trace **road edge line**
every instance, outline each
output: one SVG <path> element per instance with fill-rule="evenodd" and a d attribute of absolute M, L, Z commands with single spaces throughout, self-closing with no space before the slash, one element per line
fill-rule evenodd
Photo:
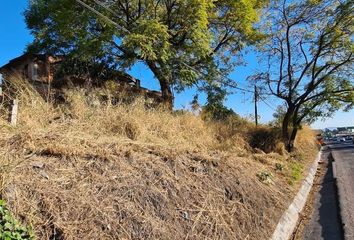
<path fill-rule="evenodd" d="M 299 215 L 302 211 L 306 203 L 307 199 L 312 187 L 320 160 L 322 155 L 322 148 L 317 157 L 311 167 L 307 176 L 303 181 L 300 189 L 286 211 L 283 214 L 279 221 L 275 230 L 272 235 L 271 240 L 285 240 L 290 239 L 297 225 L 298 219 L 299 219 Z"/>

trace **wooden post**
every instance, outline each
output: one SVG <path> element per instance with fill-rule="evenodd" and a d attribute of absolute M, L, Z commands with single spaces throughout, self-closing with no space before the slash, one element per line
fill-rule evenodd
<path fill-rule="evenodd" d="M 18 107 L 18 101 L 19 100 L 15 99 L 13 100 L 12 101 L 10 107 L 10 112 L 9 121 L 12 126 L 16 126 L 17 124 Z"/>
<path fill-rule="evenodd" d="M 255 107 L 254 105 L 255 109 L 255 125 L 258 126 L 258 109 L 257 105 L 258 99 L 258 94 L 257 87 L 255 84 L 254 89 L 254 97 Z"/>

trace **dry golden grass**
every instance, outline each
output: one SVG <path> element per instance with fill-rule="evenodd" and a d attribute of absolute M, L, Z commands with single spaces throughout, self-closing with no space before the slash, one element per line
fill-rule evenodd
<path fill-rule="evenodd" d="M 121 104 L 113 105 L 100 101 L 101 95 L 109 94 L 102 90 L 88 95 L 81 90 L 66 91 L 67 103 L 60 107 L 46 102 L 27 85 L 15 77 L 11 81 L 14 89 L 22 89 L 17 96 L 20 100 L 19 125 L 11 128 L 4 120 L 0 120 L 0 194 L 7 202 L 13 213 L 21 220 L 33 226 L 38 239 L 268 239 L 282 212 L 293 195 L 295 187 L 289 185 L 287 179 L 289 174 L 287 169 L 291 162 L 291 155 L 274 153 L 266 154 L 262 152 L 255 154 L 245 139 L 250 125 L 242 121 L 232 120 L 227 124 L 205 122 L 189 113 L 176 115 L 160 110 L 145 109 L 142 99 L 128 105 Z M 299 146 L 308 148 L 311 137 L 299 137 Z M 261 180 L 269 173 L 271 177 L 268 182 Z M 284 170 L 275 167 L 277 163 L 284 165 Z"/>

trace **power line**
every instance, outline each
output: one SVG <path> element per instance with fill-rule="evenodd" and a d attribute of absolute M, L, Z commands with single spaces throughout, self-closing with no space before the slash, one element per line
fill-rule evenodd
<path fill-rule="evenodd" d="M 184 62 L 180 61 L 180 63 L 181 63 L 195 72 L 200 75 L 201 75 L 205 77 L 208 76 L 204 73 L 203 73 L 195 68 L 189 65 Z M 250 90 L 246 89 L 233 85 L 224 83 L 225 84 L 232 88 L 240 90 L 246 92 L 251 93 L 253 94 L 254 92 Z M 234 80 L 226 76 L 220 72 L 221 71 L 216 70 L 221 76 L 222 77 L 229 81 L 234 82 L 237 84 Z"/>
<path fill-rule="evenodd" d="M 274 111 L 276 111 L 276 109 L 272 106 L 270 105 L 272 104 L 270 104 L 263 98 L 259 95 L 258 96 L 264 104 L 265 104 L 271 109 Z"/>
<path fill-rule="evenodd" d="M 76 2 L 77 2 L 84 7 L 94 13 L 107 21 L 111 24 L 123 31 L 126 32 L 130 33 L 131 32 L 127 29 L 121 26 L 112 20 L 108 17 L 98 11 L 92 7 L 80 0 L 76 0 Z M 108 8 L 101 3 L 97 3 L 99 4 L 103 7 Z M 98 2 L 96 1 L 95 1 L 96 3 Z"/>
<path fill-rule="evenodd" d="M 94 0 L 94 2 L 102 7 L 108 11 L 113 14 L 117 14 L 115 12 L 105 5 L 105 4 L 98 0 Z"/>

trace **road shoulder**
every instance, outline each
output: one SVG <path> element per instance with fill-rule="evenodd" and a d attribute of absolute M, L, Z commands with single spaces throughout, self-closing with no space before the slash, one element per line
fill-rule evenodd
<path fill-rule="evenodd" d="M 300 215 L 300 219 L 298 223 L 297 228 L 293 235 L 292 239 L 300 240 L 301 239 L 310 240 L 333 239 L 339 240 L 343 238 L 343 233 L 342 224 L 339 212 L 337 190 L 335 180 L 333 176 L 333 167 L 332 162 L 333 160 L 330 151 L 325 151 L 315 179 L 313 189 L 312 189 L 305 207 L 303 211 Z"/>
<path fill-rule="evenodd" d="M 354 209 L 353 198 L 354 194 L 353 189 L 353 183 L 354 178 L 353 173 L 353 164 L 348 162 L 354 160 L 353 155 L 347 154 L 343 154 L 342 151 L 346 151 L 344 148 L 340 152 L 338 148 L 333 148 L 332 153 L 335 163 L 335 171 L 336 179 L 338 190 L 339 200 L 340 214 L 343 222 L 344 238 L 349 240 L 350 239 L 354 239 L 354 221 L 353 217 Z"/>

